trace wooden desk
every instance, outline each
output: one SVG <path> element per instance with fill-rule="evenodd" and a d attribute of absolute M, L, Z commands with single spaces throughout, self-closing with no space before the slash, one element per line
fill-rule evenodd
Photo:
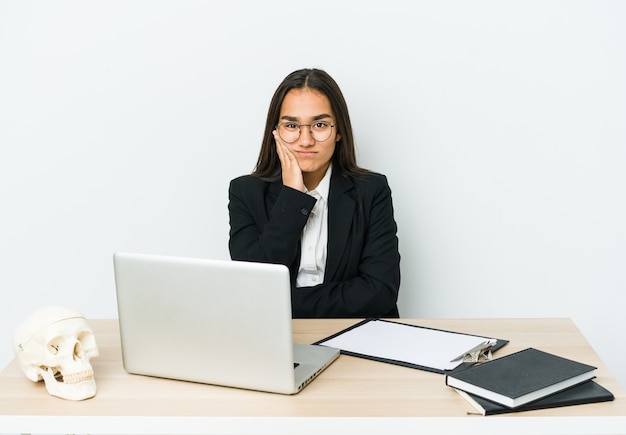
<path fill-rule="evenodd" d="M 123 371 L 117 320 L 89 320 L 100 348 L 100 356 L 92 360 L 98 388 L 97 397 L 81 402 L 67 401 L 49 396 L 43 384 L 29 381 L 13 360 L 0 375 L 0 433 L 104 433 L 109 434 L 134 433 L 157 434 L 173 433 L 268 434 L 365 434 L 428 433 L 439 434 L 472 433 L 522 434 L 537 433 L 570 434 L 626 434 L 626 394 L 570 319 L 402 319 L 407 323 L 507 339 L 511 342 L 495 355 L 500 356 L 529 347 L 535 347 L 596 366 L 598 383 L 610 390 L 617 399 L 611 402 L 485 417 L 466 414 L 473 410 L 458 394 L 445 385 L 443 375 L 343 355 L 298 395 L 289 396 L 130 375 Z M 353 324 L 357 320 L 294 320 L 294 341 L 311 343 Z"/>

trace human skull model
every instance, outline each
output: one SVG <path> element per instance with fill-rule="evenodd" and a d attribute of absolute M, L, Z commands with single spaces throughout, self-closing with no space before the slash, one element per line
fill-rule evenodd
<path fill-rule="evenodd" d="M 61 306 L 47 306 L 33 313 L 17 327 L 14 337 L 14 349 L 17 361 L 28 379 L 37 382 L 43 379 L 48 393 L 61 398 L 72 400 L 81 400 L 93 397 L 96 393 L 96 385 L 90 359 L 99 355 L 94 335 L 84 316 L 75 310 Z"/>

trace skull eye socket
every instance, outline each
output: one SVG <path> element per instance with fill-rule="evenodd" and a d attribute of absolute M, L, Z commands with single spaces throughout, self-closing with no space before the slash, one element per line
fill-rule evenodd
<path fill-rule="evenodd" d="M 48 342 L 46 349 L 51 355 L 57 355 L 61 349 L 62 342 L 63 338 L 61 337 L 57 337 Z"/>
<path fill-rule="evenodd" d="M 57 337 L 49 341 L 46 348 L 49 354 L 56 356 L 61 352 L 65 355 L 69 355 L 71 349 L 71 354 L 74 358 L 74 359 L 83 357 L 83 353 L 82 344 L 79 337 L 79 340 L 73 339 L 69 339 L 62 337 Z M 71 348 L 68 346 L 72 346 Z"/>

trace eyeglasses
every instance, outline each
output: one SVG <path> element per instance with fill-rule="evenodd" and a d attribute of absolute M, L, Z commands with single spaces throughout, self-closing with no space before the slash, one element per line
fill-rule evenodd
<path fill-rule="evenodd" d="M 301 127 L 309 127 L 310 134 L 315 141 L 322 142 L 327 140 L 331 136 L 332 130 L 336 125 L 326 121 L 318 121 L 312 124 L 296 124 L 292 122 L 285 122 L 277 125 L 276 128 L 281 139 L 285 142 L 290 144 L 295 142 L 300 138 L 301 132 Z"/>

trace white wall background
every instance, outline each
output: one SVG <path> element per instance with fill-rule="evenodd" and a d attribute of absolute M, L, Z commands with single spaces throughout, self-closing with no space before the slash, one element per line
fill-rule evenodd
<path fill-rule="evenodd" d="M 311 66 L 324 68 L 339 82 L 349 103 L 362 165 L 387 174 L 392 186 L 402 254 L 401 314 L 406 317 L 572 317 L 616 376 L 626 386 L 626 350 L 620 337 L 626 326 L 626 64 L 626 2 L 614 1 L 441 1 L 434 2 L 372 1 L 106 1 L 0 1 L 0 292 L 0 365 L 12 359 L 11 341 L 14 327 L 36 308 L 54 302 L 74 307 L 92 318 L 117 317 L 111 253 L 120 250 L 228 259 L 227 187 L 230 179 L 253 170 L 270 97 L 281 79 L 294 69 Z"/>

